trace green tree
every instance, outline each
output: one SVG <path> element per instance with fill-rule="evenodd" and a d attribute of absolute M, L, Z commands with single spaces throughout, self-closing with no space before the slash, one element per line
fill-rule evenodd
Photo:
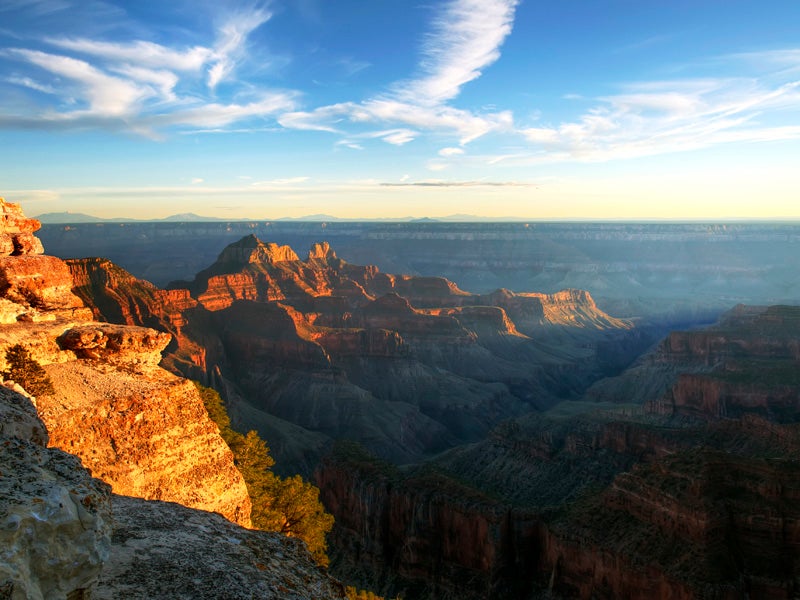
<path fill-rule="evenodd" d="M 208 414 L 218 426 L 221 434 L 233 453 L 236 465 L 245 480 L 252 504 L 251 520 L 257 529 L 280 532 L 303 540 L 317 563 L 324 566 L 328 565 L 326 534 L 331 530 L 334 522 L 333 516 L 326 512 L 319 498 L 319 489 L 297 475 L 283 479 L 271 471 L 274 461 L 270 455 L 268 446 L 254 430 L 243 435 L 232 429 L 228 415 L 221 398 L 215 390 L 196 384 L 206 407 Z"/>
<path fill-rule="evenodd" d="M 15 344 L 6 350 L 5 358 L 9 368 L 1 374 L 5 380 L 13 380 L 24 388 L 30 395 L 37 396 L 54 393 L 53 383 L 39 362 L 32 358 L 28 349 L 20 344 Z"/>
<path fill-rule="evenodd" d="M 271 490 L 272 502 L 269 518 L 269 527 L 291 536 L 298 537 L 306 542 L 313 556 L 318 563 L 327 566 L 329 562 L 326 552 L 327 548 L 326 535 L 333 527 L 334 519 L 325 509 L 319 498 L 319 489 L 297 475 L 285 479 L 272 474 Z"/>

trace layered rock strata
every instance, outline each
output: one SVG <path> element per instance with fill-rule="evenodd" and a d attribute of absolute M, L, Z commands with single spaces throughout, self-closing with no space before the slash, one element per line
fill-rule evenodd
<path fill-rule="evenodd" d="M 605 315 L 587 293 L 571 290 L 556 295 L 499 293 L 484 296 L 467 293 L 445 279 L 385 274 L 373 266 L 356 266 L 339 258 L 327 242 L 313 244 L 305 261 L 288 247 L 264 242 L 251 235 L 225 248 L 215 262 L 184 287 L 161 292 L 107 262 L 91 259 L 70 261 L 78 293 L 109 321 L 161 327 L 175 335 L 165 365 L 217 387 L 232 407 L 239 397 L 251 405 L 234 413 L 252 415 L 241 426 L 248 428 L 258 423 L 262 434 L 285 439 L 289 434 L 263 425 L 271 416 L 332 438 L 346 437 L 357 440 L 390 461 L 409 462 L 458 442 L 479 439 L 497 422 L 535 407 L 545 407 L 565 396 L 575 395 L 605 368 L 614 369 L 615 346 L 631 336 L 632 324 Z M 275 447 L 278 466 L 301 469 L 299 464 L 287 464 L 282 442 Z"/>
<path fill-rule="evenodd" d="M 233 463 L 233 456 L 205 411 L 195 386 L 161 369 L 158 364 L 171 336 L 153 329 L 93 322 L 92 313 L 72 291 L 73 279 L 67 264 L 52 256 L 20 253 L 32 244 L 18 244 L 11 255 L 0 257 L 0 298 L 4 324 L 0 325 L 0 366 L 5 366 L 5 349 L 20 344 L 43 366 L 55 384 L 55 392 L 37 397 L 37 407 L 50 433 L 50 443 L 79 456 L 94 474 L 110 484 L 115 492 L 183 503 L 188 506 L 219 512 L 236 523 L 250 526 L 250 501 L 244 481 Z M 22 234 L 33 236 L 39 222 L 25 219 L 18 206 L 2 202 L 0 208 L 5 229 L 0 228 L 0 238 L 15 240 Z M 32 251 L 41 251 L 35 243 Z"/>
<path fill-rule="evenodd" d="M 30 399 L 4 387 L 0 388 L 0 523 L 0 597 L 12 599 L 88 598 L 110 553 L 111 519 L 110 487 L 92 476 L 76 457 L 54 448 L 47 448 L 47 433 Z"/>

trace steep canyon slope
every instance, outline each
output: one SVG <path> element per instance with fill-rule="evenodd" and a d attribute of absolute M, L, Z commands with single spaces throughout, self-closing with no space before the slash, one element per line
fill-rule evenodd
<path fill-rule="evenodd" d="M 223 249 L 216 261 L 185 286 L 163 291 L 128 274 L 108 261 L 93 259 L 69 260 L 77 292 L 103 318 L 130 324 L 159 326 L 176 336 L 164 364 L 181 373 L 203 379 L 226 396 L 233 418 L 242 427 L 255 427 L 269 440 L 278 462 L 286 470 L 309 472 L 332 440 L 348 438 L 394 463 L 407 463 L 463 442 L 480 440 L 499 421 L 576 396 L 600 376 L 618 372 L 653 340 L 648 334 L 601 311 L 587 292 L 569 289 L 554 294 L 518 293 L 502 290 L 482 295 L 465 292 L 445 278 L 384 274 L 374 266 L 355 266 L 340 259 L 327 243 L 314 243 L 304 261 L 290 247 L 264 242 L 251 235 Z"/>

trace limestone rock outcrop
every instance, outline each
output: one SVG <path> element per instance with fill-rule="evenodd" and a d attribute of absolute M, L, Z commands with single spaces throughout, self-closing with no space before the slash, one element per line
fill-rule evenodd
<path fill-rule="evenodd" d="M 147 373 L 129 371 L 121 368 L 96 366 L 82 360 L 61 364 L 52 364 L 45 367 L 56 388 L 56 394 L 40 396 L 37 400 L 38 409 L 50 432 L 51 444 L 79 456 L 94 475 L 111 484 L 115 493 L 155 500 L 165 500 L 204 510 L 218 512 L 235 523 L 250 527 L 250 500 L 229 449 L 221 439 L 216 425 L 209 419 L 196 388 L 192 383 L 160 370 Z"/>
<path fill-rule="evenodd" d="M 108 363 L 135 366 L 141 369 L 154 369 L 161 360 L 161 353 L 172 339 L 169 334 L 144 327 L 124 326 L 106 323 L 94 323 L 72 327 L 59 337 L 58 342 L 65 349 L 73 351 L 80 359 L 96 359 Z"/>
<path fill-rule="evenodd" d="M 108 485 L 92 477 L 77 458 L 58 449 L 46 447 L 47 434 L 29 398 L 0 386 L 0 542 L 0 597 L 16 600 L 88 597 L 110 552 L 111 519 L 110 490 Z"/>
<path fill-rule="evenodd" d="M 210 599 L 255 597 L 273 599 L 344 599 L 344 587 L 314 563 L 302 542 L 279 534 L 245 529 L 214 513 L 188 508 L 175 503 L 154 501 L 111 494 L 110 486 L 92 476 L 77 457 L 56 448 L 47 448 L 48 434 L 30 398 L 0 385 L 0 598 L 11 600 L 70 600 L 82 598 L 175 598 Z M 183 481 L 191 488 L 195 482 Z"/>
<path fill-rule="evenodd" d="M 122 598 L 183 598 L 197 600 L 256 598 L 268 600 L 331 600 L 345 597 L 343 586 L 328 575 L 327 571 L 314 564 L 302 542 L 279 534 L 241 528 L 215 514 L 191 509 L 175 504 L 114 495 L 112 502 L 114 513 L 114 527 L 111 552 L 92 598 L 99 600 L 116 600 Z"/>
<path fill-rule="evenodd" d="M 110 484 L 115 492 L 179 502 L 189 506 L 218 512 L 235 522 L 249 527 L 251 504 L 244 481 L 233 462 L 233 456 L 206 412 L 195 386 L 157 367 L 163 351 L 171 339 L 171 334 L 144 327 L 93 322 L 92 312 L 72 290 L 73 277 L 68 266 L 58 258 L 42 255 L 14 253 L 0 257 L 0 311 L 4 315 L 0 329 L 0 365 L 5 366 L 5 349 L 20 343 L 42 365 L 55 384 L 55 392 L 37 397 L 38 410 L 50 433 L 49 443 L 79 456 L 95 475 Z M 38 221 L 25 219 L 19 206 L 3 203 L 0 235 L 13 239 L 24 233 L 31 235 L 38 227 Z"/>
<path fill-rule="evenodd" d="M 38 220 L 25 217 L 21 208 L 18 204 L 7 202 L 2 198 L 0 198 L 0 246 L 0 256 L 43 254 L 44 250 L 40 240 L 32 234 L 42 226 Z"/>

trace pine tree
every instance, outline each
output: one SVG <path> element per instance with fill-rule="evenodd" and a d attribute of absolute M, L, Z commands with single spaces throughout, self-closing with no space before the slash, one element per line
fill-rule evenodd
<path fill-rule="evenodd" d="M 7 348 L 5 356 L 9 369 L 1 373 L 5 380 L 12 380 L 22 386 L 30 395 L 37 396 L 54 393 L 53 383 L 39 362 L 32 358 L 28 349 L 19 343 Z"/>
<path fill-rule="evenodd" d="M 303 540 L 317 563 L 324 566 L 328 565 L 326 535 L 332 528 L 335 519 L 325 509 L 319 498 L 319 489 L 297 475 L 283 479 L 271 471 L 274 461 L 270 455 L 268 446 L 254 430 L 242 435 L 231 428 L 229 416 L 219 395 L 215 390 L 196 384 L 209 414 L 219 428 L 221 435 L 232 451 L 236 465 L 245 480 L 252 504 L 251 520 L 255 528 L 270 531 L 274 531 Z"/>

